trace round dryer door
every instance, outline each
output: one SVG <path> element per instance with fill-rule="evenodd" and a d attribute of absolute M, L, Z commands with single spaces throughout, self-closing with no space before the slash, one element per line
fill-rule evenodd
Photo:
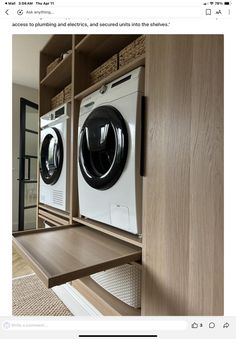
<path fill-rule="evenodd" d="M 128 136 L 125 122 L 122 116 L 118 110 L 111 106 L 101 106 L 94 109 L 87 118 L 81 130 L 80 136 L 79 157 L 79 163 L 81 172 L 87 184 L 96 189 L 103 190 L 109 189 L 111 187 L 115 184 L 121 175 L 125 165 L 128 148 Z"/>
<path fill-rule="evenodd" d="M 61 136 L 59 131 L 55 128 L 48 128 L 47 133 L 43 140 L 41 144 L 40 157 L 40 171 L 42 179 L 46 184 L 52 185 L 56 183 L 59 178 L 62 169 L 63 161 L 63 144 Z"/>

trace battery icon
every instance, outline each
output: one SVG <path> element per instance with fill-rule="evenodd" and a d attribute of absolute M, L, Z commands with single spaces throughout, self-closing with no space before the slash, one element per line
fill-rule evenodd
<path fill-rule="evenodd" d="M 230 5 L 230 2 L 224 2 L 224 5 Z"/>

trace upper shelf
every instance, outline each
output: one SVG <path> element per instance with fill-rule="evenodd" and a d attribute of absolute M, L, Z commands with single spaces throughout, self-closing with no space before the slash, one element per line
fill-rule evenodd
<path fill-rule="evenodd" d="M 41 80 L 41 85 L 56 88 L 62 88 L 69 84 L 71 82 L 72 66 L 72 53 L 71 53 L 63 60 L 48 74 Z"/>
<path fill-rule="evenodd" d="M 13 242 L 18 252 L 28 261 L 39 277 L 45 284 L 49 288 L 101 271 L 127 263 L 141 259 L 141 249 L 137 247 L 87 227 L 78 225 L 80 226 L 61 226 L 54 228 L 40 229 L 32 231 L 26 231 L 13 233 Z"/>
<path fill-rule="evenodd" d="M 118 52 L 130 43 L 139 37 L 141 35 L 87 35 L 76 45 L 75 49 L 86 54 L 91 58 L 98 59 L 101 61 L 104 61 L 114 54 Z"/>
<path fill-rule="evenodd" d="M 68 50 L 72 49 L 72 35 L 62 35 L 58 34 L 52 36 L 44 47 L 41 51 L 42 53 L 55 58 L 56 57 L 60 56 L 60 54 L 67 51 Z"/>
<path fill-rule="evenodd" d="M 143 55 L 137 58 L 133 61 L 126 65 L 122 67 L 105 78 L 91 86 L 87 88 L 83 91 L 77 94 L 75 97 L 76 100 L 80 100 L 90 94 L 97 90 L 102 86 L 122 76 L 140 66 L 144 66 L 145 64 L 145 55 Z"/>

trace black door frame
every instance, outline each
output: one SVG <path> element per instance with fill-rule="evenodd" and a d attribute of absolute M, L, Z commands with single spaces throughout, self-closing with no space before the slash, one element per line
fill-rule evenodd
<path fill-rule="evenodd" d="M 36 207 L 36 205 L 26 206 L 24 204 L 25 184 L 30 183 L 37 183 L 37 180 L 30 180 L 30 161 L 32 158 L 37 160 L 37 156 L 25 154 L 25 140 L 26 142 L 25 134 L 26 132 L 36 134 L 38 134 L 38 131 L 31 130 L 26 128 L 26 107 L 29 106 L 37 110 L 38 110 L 38 105 L 26 99 L 21 97 L 20 100 L 20 124 L 19 157 L 19 191 L 18 214 L 18 231 L 24 231 L 24 213 L 25 209 L 34 208 Z M 25 178 L 25 161 L 28 160 L 28 176 L 29 177 Z"/>

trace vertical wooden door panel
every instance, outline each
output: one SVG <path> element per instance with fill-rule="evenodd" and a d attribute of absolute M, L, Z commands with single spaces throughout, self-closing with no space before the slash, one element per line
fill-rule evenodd
<path fill-rule="evenodd" d="M 148 96 L 147 100 L 146 141 L 146 171 L 144 181 L 143 211 L 144 237 L 143 264 L 144 268 L 142 303 L 142 315 L 188 315 L 223 314 L 223 87 L 223 38 L 219 36 L 164 36 L 150 36 L 147 45 L 146 82 Z"/>
<path fill-rule="evenodd" d="M 189 260 L 190 264 L 189 269 L 189 313 L 194 314 L 206 314 L 223 315 L 223 309 L 223 36 L 212 36 L 200 37 L 194 37 L 192 82 L 191 139 L 190 190 L 191 194 L 190 201 L 190 223 L 191 237 L 189 238 L 190 254 Z"/>

